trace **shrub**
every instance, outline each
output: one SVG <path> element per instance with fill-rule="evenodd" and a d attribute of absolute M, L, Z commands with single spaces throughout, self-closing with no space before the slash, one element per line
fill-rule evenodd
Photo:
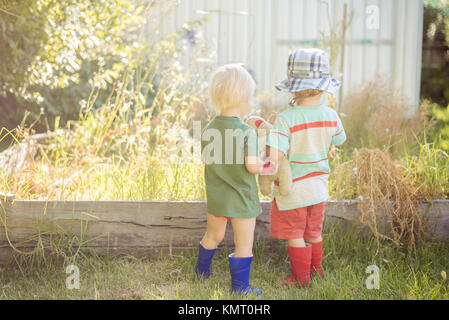
<path fill-rule="evenodd" d="M 59 116 L 62 124 L 71 119 L 76 119 L 80 108 L 79 101 L 87 95 L 96 84 L 92 79 L 99 68 L 103 68 L 102 77 L 103 85 L 113 83 L 127 66 L 134 63 L 135 57 L 141 49 L 145 49 L 139 39 L 141 29 L 147 19 L 146 13 L 158 0 L 147 1 L 121 0 L 99 1 L 82 0 L 72 1 L 44 0 L 40 1 L 28 0 L 19 1 L 0 1 L 0 56 L 9 63 L 0 64 L 0 112 L 6 116 L 0 118 L 0 127 L 12 128 L 19 124 L 26 110 L 31 112 L 28 124 L 37 118 L 42 108 L 45 114 L 37 124 L 36 129 L 42 131 L 53 125 L 55 117 Z M 102 94 L 97 101 L 103 100 Z"/>
<path fill-rule="evenodd" d="M 104 89 L 101 84 L 104 74 L 98 73 L 92 81 L 100 83 L 81 102 L 80 119 L 61 127 L 64 133 L 38 146 L 40 156 L 27 162 L 26 166 L 11 177 L 0 177 L 0 188 L 16 194 L 18 198 L 71 199 L 166 199 L 174 200 L 185 199 L 195 200 L 203 197 L 203 183 L 190 183 L 198 180 L 200 167 L 194 163 L 184 164 L 182 156 L 191 154 L 193 140 L 190 134 L 192 119 L 206 120 L 209 115 L 204 111 L 206 82 L 205 78 L 212 66 L 196 59 L 210 53 L 210 42 L 198 36 L 194 45 L 190 45 L 185 37 L 186 32 L 194 30 L 203 20 L 190 22 L 181 29 L 146 47 L 139 57 L 139 63 L 126 69 L 110 88 Z M 95 109 L 95 104 L 100 94 L 106 90 L 108 94 L 104 102 Z M 191 60 L 190 64 L 181 64 L 185 58 Z M 55 120 L 55 129 L 60 126 Z"/>

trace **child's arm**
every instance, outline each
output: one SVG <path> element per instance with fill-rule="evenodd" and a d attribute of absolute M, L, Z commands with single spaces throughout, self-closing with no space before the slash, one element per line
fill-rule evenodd
<path fill-rule="evenodd" d="M 245 157 L 245 166 L 249 173 L 253 174 L 257 174 L 261 173 L 264 168 L 264 165 L 268 162 L 261 159 L 257 156 L 249 156 Z"/>
<path fill-rule="evenodd" d="M 260 174 L 264 169 L 269 160 L 268 158 L 261 159 L 259 156 L 259 152 L 258 139 L 257 135 L 254 129 L 250 129 L 247 133 L 248 135 L 245 141 L 245 155 L 244 159 L 246 168 L 249 173 L 254 174 Z"/>
<path fill-rule="evenodd" d="M 287 125 L 282 119 L 278 117 L 275 122 L 274 127 L 268 138 L 267 143 L 266 150 L 267 156 L 271 159 L 269 160 L 276 164 L 286 156 L 290 147 L 289 143 L 289 139 L 290 133 Z"/>
<path fill-rule="evenodd" d="M 335 132 L 333 136 L 332 137 L 331 144 L 335 146 L 339 146 L 343 144 L 346 140 L 346 136 L 345 131 L 342 124 L 341 120 L 337 115 L 337 127 Z"/>

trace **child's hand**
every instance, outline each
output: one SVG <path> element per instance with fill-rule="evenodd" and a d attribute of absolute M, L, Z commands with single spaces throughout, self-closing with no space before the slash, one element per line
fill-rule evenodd
<path fill-rule="evenodd" d="M 255 157 L 245 157 L 245 161 L 246 167 L 249 172 L 253 174 L 259 174 L 263 171 L 265 166 L 268 166 L 269 162 L 270 159 L 268 157 L 264 156 L 261 158 L 257 156 Z M 267 173 L 270 174 L 272 173 Z"/>
<path fill-rule="evenodd" d="M 272 160 L 271 162 L 269 157 L 264 157 L 262 160 L 264 164 L 263 165 L 260 169 L 259 174 L 262 175 L 273 175 L 277 170 L 277 165 Z"/>

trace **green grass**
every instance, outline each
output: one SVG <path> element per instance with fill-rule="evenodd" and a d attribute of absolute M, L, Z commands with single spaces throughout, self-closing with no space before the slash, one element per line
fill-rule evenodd
<path fill-rule="evenodd" d="M 419 247 L 414 254 L 409 254 L 385 245 L 379 251 L 374 239 L 363 234 L 356 229 L 345 229 L 341 226 L 325 227 L 324 241 L 325 269 L 325 278 L 314 278 L 310 287 L 305 289 L 277 285 L 274 280 L 288 276 L 289 266 L 285 244 L 280 241 L 280 247 L 271 247 L 259 242 L 254 249 L 254 260 L 250 279 L 252 284 L 263 287 L 263 295 L 259 297 L 251 297 L 247 299 L 449 299 L 448 283 L 443 280 L 441 274 L 442 270 L 449 271 L 449 262 L 447 258 L 449 243 L 426 243 Z M 233 248 L 225 246 L 218 251 L 213 261 L 210 278 L 202 281 L 193 281 L 192 274 L 196 259 L 197 249 L 181 251 L 171 255 L 166 252 L 150 252 L 146 258 L 139 259 L 128 256 L 111 256 L 101 257 L 91 254 L 80 256 L 72 262 L 80 268 L 80 290 L 67 290 L 65 284 L 67 276 L 65 269 L 68 263 L 55 257 L 44 260 L 37 258 L 31 263 L 12 264 L 2 267 L 0 274 L 0 299 L 241 299 L 242 297 L 230 295 L 230 278 L 227 256 Z M 365 283 L 368 275 L 365 270 L 368 265 L 377 265 L 380 270 L 380 290 L 367 289 Z"/>

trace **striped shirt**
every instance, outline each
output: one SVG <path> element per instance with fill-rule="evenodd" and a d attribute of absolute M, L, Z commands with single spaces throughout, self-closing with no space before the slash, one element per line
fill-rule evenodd
<path fill-rule="evenodd" d="M 331 144 L 338 146 L 344 143 L 346 135 L 340 119 L 336 111 L 324 105 L 318 106 L 294 106 L 279 114 L 272 130 L 267 140 L 267 145 L 281 151 L 287 155 L 291 168 L 293 181 L 292 192 L 287 196 L 280 195 L 277 181 L 275 181 L 274 194 L 279 210 L 288 210 L 312 205 L 325 201 L 329 198 L 328 191 L 328 179 L 330 172 L 329 164 L 327 155 Z"/>

